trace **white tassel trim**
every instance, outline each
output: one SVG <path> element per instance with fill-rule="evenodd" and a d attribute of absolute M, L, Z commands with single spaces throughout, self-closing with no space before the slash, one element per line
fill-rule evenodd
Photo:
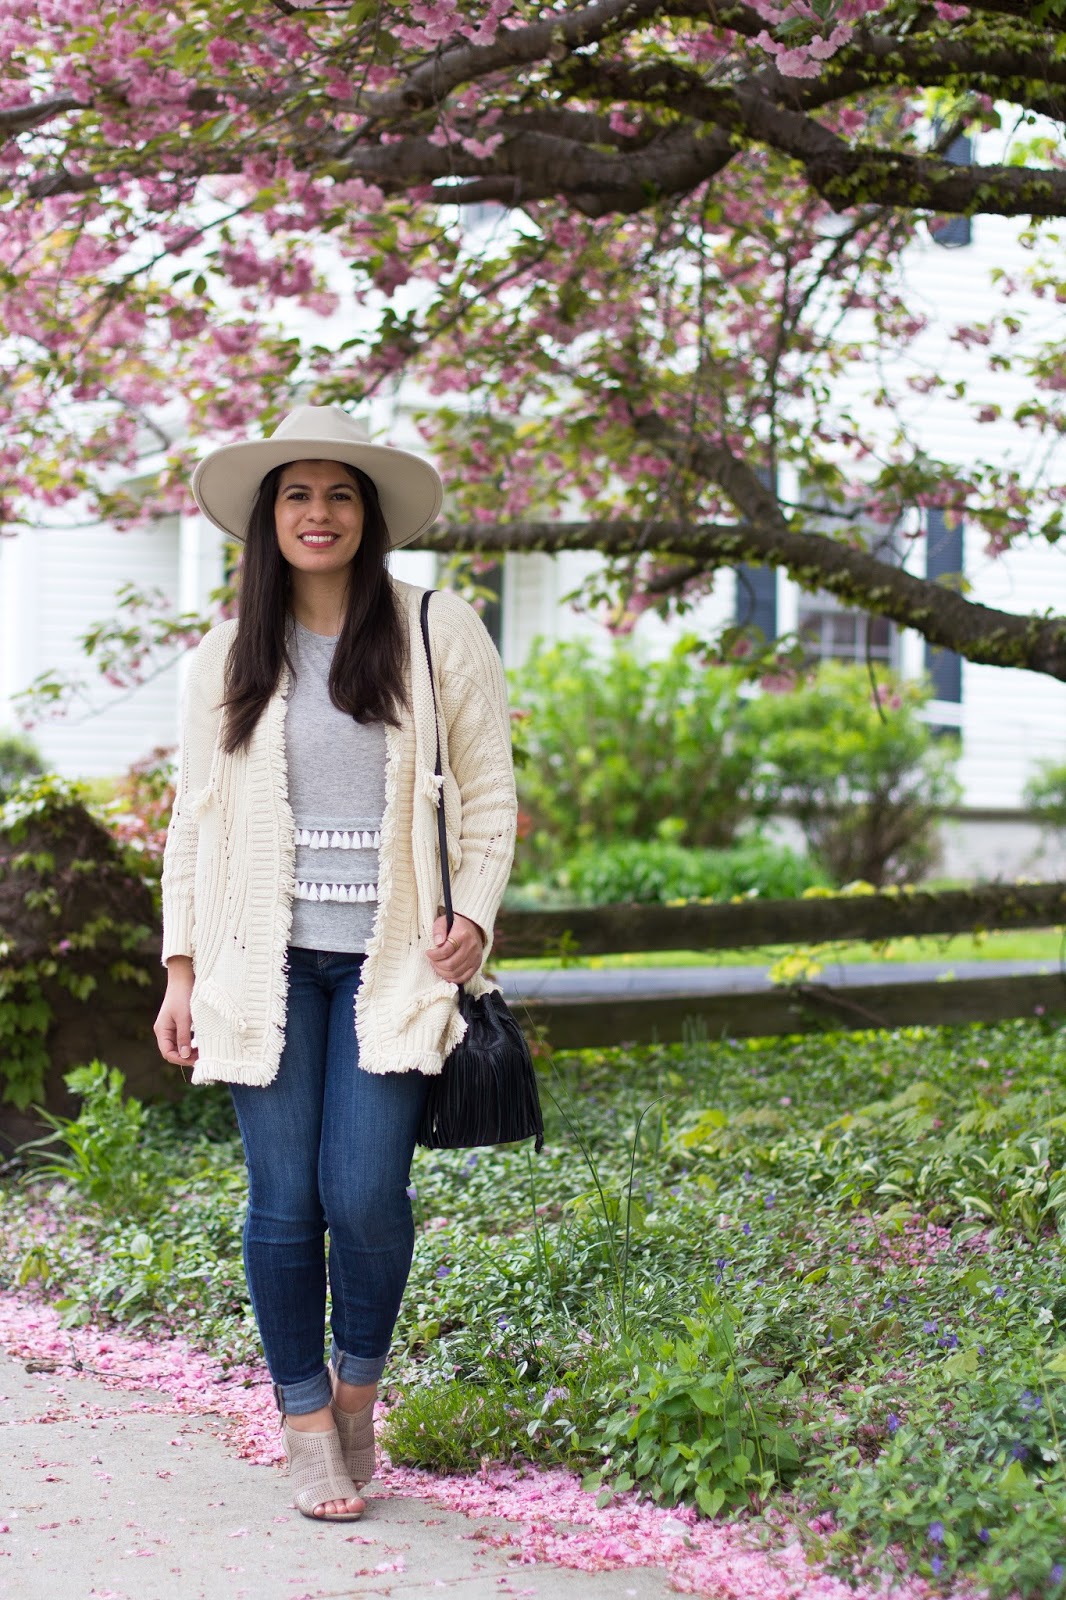
<path fill-rule="evenodd" d="M 362 884 L 322 883 L 297 880 L 295 887 L 296 898 L 315 902 L 364 903 L 378 900 L 378 889 L 376 883 Z"/>
<path fill-rule="evenodd" d="M 295 837 L 297 845 L 313 849 L 379 849 L 381 844 L 381 831 L 359 830 L 313 830 L 305 828 L 298 828 Z"/>
<path fill-rule="evenodd" d="M 436 806 L 443 783 L 443 776 L 431 771 L 427 768 L 423 768 L 421 774 L 421 785 L 424 796 Z"/>

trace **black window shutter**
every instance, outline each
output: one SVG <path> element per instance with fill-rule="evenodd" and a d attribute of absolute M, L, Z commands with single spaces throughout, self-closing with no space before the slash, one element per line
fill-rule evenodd
<path fill-rule="evenodd" d="M 738 626 L 757 627 L 768 642 L 778 636 L 778 609 L 777 604 L 778 574 L 775 566 L 754 566 L 743 564 L 736 569 L 736 593 L 735 620 Z M 764 487 L 773 487 L 772 474 L 763 466 L 754 470 Z"/>
<path fill-rule="evenodd" d="M 757 627 L 768 641 L 777 638 L 777 572 L 775 567 L 757 567 L 745 565 L 737 568 L 736 621 L 739 625 Z"/>
<path fill-rule="evenodd" d="M 966 216 L 957 216 L 948 219 L 931 231 L 934 242 L 945 248 L 956 248 L 969 245 L 972 241 L 972 220 Z M 953 140 L 944 153 L 944 158 L 953 164 L 962 165 L 972 165 L 972 141 L 967 135 L 960 135 Z"/>
<path fill-rule="evenodd" d="M 949 527 L 943 510 L 931 509 L 927 513 L 927 578 L 934 581 L 943 576 L 961 574 L 963 567 L 963 523 L 958 519 Z M 962 703 L 962 658 L 954 651 L 927 644 L 925 648 L 925 664 L 932 681 L 935 699 L 951 703 Z"/>

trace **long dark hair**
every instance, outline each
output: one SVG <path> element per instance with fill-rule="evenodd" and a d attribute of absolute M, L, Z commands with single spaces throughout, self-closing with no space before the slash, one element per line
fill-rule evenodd
<path fill-rule="evenodd" d="M 390 539 L 374 482 L 358 468 L 342 463 L 358 488 L 364 510 L 361 542 L 351 565 L 346 613 L 332 659 L 329 680 L 330 701 L 362 723 L 380 721 L 397 725 L 408 700 L 406 684 L 409 639 L 385 566 Z M 294 669 L 287 643 L 291 610 L 291 570 L 278 545 L 274 507 L 283 466 L 278 466 L 262 479 L 251 514 L 238 583 L 238 629 L 226 663 L 222 746 L 230 754 L 246 746 L 263 711 L 277 687 L 283 663 Z"/>

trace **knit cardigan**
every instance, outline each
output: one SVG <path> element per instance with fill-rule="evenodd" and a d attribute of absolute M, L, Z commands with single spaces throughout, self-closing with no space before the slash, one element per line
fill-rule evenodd
<path fill-rule="evenodd" d="M 209 630 L 193 653 L 185 689 L 179 780 L 162 863 L 163 963 L 176 954 L 193 958 L 191 1013 L 197 1058 L 192 1080 L 267 1085 L 276 1075 L 284 1042 L 295 853 L 294 821 L 288 798 L 284 721 L 290 673 L 286 665 L 246 747 L 228 755 L 219 742 L 225 661 L 238 624 L 232 619 Z M 408 628 L 410 709 L 388 728 L 377 911 L 353 1011 L 360 1067 L 373 1073 L 414 1070 L 435 1075 L 465 1032 L 455 985 L 438 977 L 426 956 L 442 900 L 437 823 L 436 735 L 432 694 L 419 622 L 422 590 L 389 577 Z M 442 590 L 429 603 L 429 625 L 437 690 L 449 859 L 454 909 L 484 930 L 483 965 L 513 857 L 517 813 L 505 679 L 498 654 L 476 611 L 458 596 Z M 464 987 L 475 995 L 494 987 L 480 970 Z"/>

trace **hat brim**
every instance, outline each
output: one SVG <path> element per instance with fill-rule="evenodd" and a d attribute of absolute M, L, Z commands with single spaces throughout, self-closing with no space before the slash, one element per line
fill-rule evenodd
<path fill-rule="evenodd" d="M 242 442 L 217 448 L 196 466 L 191 483 L 192 494 L 203 515 L 230 537 L 243 542 L 247 535 L 250 516 L 261 481 L 272 469 L 299 460 L 335 460 L 360 468 L 375 482 L 392 549 L 412 543 L 437 520 L 443 500 L 443 486 L 435 469 L 421 457 L 397 448 L 366 443 L 291 438 Z"/>

